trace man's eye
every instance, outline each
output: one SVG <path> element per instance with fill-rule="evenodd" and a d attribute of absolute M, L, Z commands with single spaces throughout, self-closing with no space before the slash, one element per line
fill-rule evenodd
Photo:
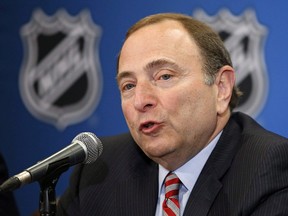
<path fill-rule="evenodd" d="M 135 85 L 130 83 L 131 84 L 128 84 L 124 85 L 123 90 L 126 91 L 131 89 L 135 87 Z"/>
<path fill-rule="evenodd" d="M 169 74 L 164 74 L 162 75 L 161 75 L 160 79 L 163 80 L 168 80 L 173 76 Z"/>

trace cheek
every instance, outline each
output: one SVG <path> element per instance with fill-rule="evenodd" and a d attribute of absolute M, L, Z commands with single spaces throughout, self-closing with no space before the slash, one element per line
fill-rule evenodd
<path fill-rule="evenodd" d="M 175 97 L 171 102 L 171 106 L 170 106 L 172 115 L 177 115 L 179 119 L 180 118 L 179 122 L 182 122 L 183 126 L 188 124 L 195 124 L 197 125 L 202 118 L 205 118 L 205 116 L 209 116 L 214 110 L 213 105 L 215 108 L 215 103 L 212 94 L 208 92 L 202 91 L 204 90 L 192 89 L 194 90 L 182 92 Z"/>
<path fill-rule="evenodd" d="M 127 103 L 123 103 L 123 101 L 121 105 L 122 107 L 122 111 L 125 118 L 128 124 L 129 125 L 132 120 L 132 116 L 133 116 L 132 112 L 133 112 L 131 105 L 132 104 Z"/>
<path fill-rule="evenodd" d="M 173 111 L 178 110 L 179 114 L 185 114 L 193 112 L 199 104 L 201 99 L 200 93 L 196 90 L 191 91 L 183 90 L 181 92 L 176 95 L 172 100 L 171 98 L 171 105 L 174 109 L 175 110 Z"/>

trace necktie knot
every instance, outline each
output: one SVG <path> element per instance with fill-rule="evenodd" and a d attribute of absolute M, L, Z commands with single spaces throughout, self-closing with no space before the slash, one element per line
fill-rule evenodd
<path fill-rule="evenodd" d="M 165 182 L 165 198 L 178 197 L 180 184 L 181 182 L 177 175 L 173 173 L 169 173 L 166 177 Z"/>
<path fill-rule="evenodd" d="M 180 185 L 181 183 L 180 179 L 178 178 L 176 174 L 170 172 L 167 176 L 166 175 L 164 186 L 165 184 L 165 199 L 163 203 L 163 212 L 165 216 L 179 216 L 180 214 L 180 206 L 178 198 Z"/>

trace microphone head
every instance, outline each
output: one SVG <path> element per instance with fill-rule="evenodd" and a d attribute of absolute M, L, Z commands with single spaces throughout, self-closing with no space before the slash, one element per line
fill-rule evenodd
<path fill-rule="evenodd" d="M 103 145 L 99 138 L 94 134 L 90 132 L 84 132 L 79 134 L 73 139 L 72 143 L 75 142 L 79 141 L 83 143 L 86 147 L 87 148 L 86 159 L 83 163 L 88 164 L 94 162 L 102 153 L 103 149 Z"/>

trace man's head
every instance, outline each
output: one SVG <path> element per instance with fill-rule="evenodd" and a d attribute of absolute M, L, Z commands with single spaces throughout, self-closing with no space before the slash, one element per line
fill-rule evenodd
<path fill-rule="evenodd" d="M 127 31 L 125 40 L 132 34 L 139 29 L 152 24 L 158 23 L 165 20 L 170 20 L 179 21 L 186 30 L 189 35 L 192 37 L 199 48 L 203 59 L 203 71 L 205 75 L 205 83 L 209 85 L 213 83 L 216 75 L 218 71 L 222 66 L 227 65 L 233 66 L 231 61 L 230 56 L 221 39 L 212 29 L 205 24 L 189 16 L 181 14 L 171 13 L 164 13 L 148 16 L 140 20 Z M 231 99 L 229 106 L 231 111 L 236 107 L 239 101 L 239 98 L 242 94 L 236 86 L 234 86 Z"/>
<path fill-rule="evenodd" d="M 175 169 L 182 165 L 198 153 L 221 131 L 227 122 L 230 115 L 230 110 L 234 108 L 237 100 L 237 93 L 234 86 L 235 82 L 234 72 L 229 55 L 217 34 L 204 24 L 187 16 L 176 14 L 158 14 L 142 19 L 129 29 L 118 60 L 118 70 L 117 79 L 121 94 L 123 112 L 132 135 L 139 146 L 148 156 L 168 169 Z"/>

